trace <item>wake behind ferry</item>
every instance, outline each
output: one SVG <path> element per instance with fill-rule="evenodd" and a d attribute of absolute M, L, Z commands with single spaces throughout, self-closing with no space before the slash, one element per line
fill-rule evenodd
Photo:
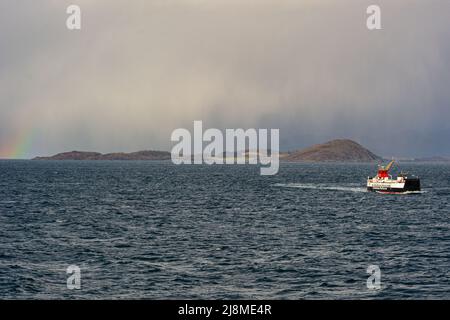
<path fill-rule="evenodd" d="M 389 175 L 389 171 L 392 167 L 395 161 L 393 159 L 388 165 L 384 166 L 379 166 L 377 175 L 374 177 L 368 177 L 367 184 L 367 190 L 382 193 L 395 194 L 399 193 L 403 193 L 416 192 L 421 190 L 420 182 L 419 178 L 415 176 L 411 176 L 406 173 L 401 172 L 397 178 L 393 179 L 391 175 Z"/>

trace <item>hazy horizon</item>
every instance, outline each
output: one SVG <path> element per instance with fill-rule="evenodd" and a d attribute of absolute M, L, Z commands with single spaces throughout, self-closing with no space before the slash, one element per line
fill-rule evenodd
<path fill-rule="evenodd" d="M 82 9 L 82 30 L 70 32 L 66 27 L 66 9 L 73 1 L 60 0 L 24 1 L 5 0 L 0 3 L 0 44 L 0 158 L 29 158 L 75 150 L 105 153 L 171 149 L 170 134 L 176 128 L 193 129 L 193 120 L 202 120 L 205 128 L 280 128 L 280 148 L 284 151 L 297 149 L 339 138 L 353 139 L 379 156 L 405 157 L 450 156 L 450 89 L 450 0 L 379 0 L 375 1 L 357 0 L 334 1 L 330 0 L 241 0 L 136 0 L 131 3 L 119 0 L 75 1 Z M 382 30 L 370 31 L 366 28 L 366 7 L 377 3 L 382 9 Z"/>

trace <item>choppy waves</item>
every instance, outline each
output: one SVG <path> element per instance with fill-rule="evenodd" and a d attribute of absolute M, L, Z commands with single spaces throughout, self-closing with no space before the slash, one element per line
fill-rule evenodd
<path fill-rule="evenodd" d="M 257 299 L 450 298 L 449 268 L 450 262 L 450 166 L 412 165 L 405 169 L 421 176 L 426 192 L 416 196 L 385 196 L 365 191 L 365 179 L 374 169 L 372 165 L 292 164 L 282 163 L 279 174 L 271 177 L 261 176 L 256 166 L 176 166 L 168 162 L 68 162 L 0 161 L 0 298 L 101 299 L 141 298 L 156 299 Z M 368 265 L 378 265 L 381 270 L 382 290 L 372 291 L 366 287 Z M 81 290 L 68 290 L 66 269 L 71 264 L 81 268 Z"/>
<path fill-rule="evenodd" d="M 334 191 L 355 192 L 367 192 L 367 188 L 355 186 L 340 186 L 336 185 L 318 184 L 312 184 L 292 183 L 278 183 L 273 185 L 276 187 L 291 188 L 309 189 L 324 190 Z"/>

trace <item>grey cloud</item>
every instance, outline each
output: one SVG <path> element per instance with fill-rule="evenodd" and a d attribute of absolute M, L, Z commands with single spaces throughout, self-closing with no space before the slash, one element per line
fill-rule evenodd
<path fill-rule="evenodd" d="M 77 149 L 104 151 L 128 151 L 140 149 L 170 149 L 170 132 L 177 127 L 192 127 L 193 120 L 203 120 L 206 127 L 261 127 L 280 128 L 282 148 L 290 149 L 338 137 L 354 138 L 382 155 L 412 155 L 450 154 L 449 132 L 450 94 L 447 88 L 450 81 L 450 2 L 445 0 L 377 1 L 382 8 L 383 30 L 369 32 L 365 26 L 365 9 L 372 1 L 359 0 L 333 1 L 203 1 L 199 0 L 147 1 L 78 1 L 82 9 L 83 23 L 81 32 L 70 32 L 65 27 L 65 9 L 72 1 L 24 1 L 4 0 L 0 5 L 1 39 L 0 73 L 0 144 L 6 144 L 25 128 L 35 127 L 37 133 L 27 156 Z"/>

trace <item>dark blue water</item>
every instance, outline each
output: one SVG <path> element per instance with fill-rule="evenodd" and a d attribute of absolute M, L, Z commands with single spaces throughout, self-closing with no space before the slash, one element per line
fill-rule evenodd
<path fill-rule="evenodd" d="M 256 166 L 176 166 L 168 162 L 68 162 L 0 161 L 0 298 L 152 298 L 296 299 L 399 298 L 450 298 L 450 164 L 403 164 L 401 168 L 421 176 L 424 193 L 411 195 L 383 195 L 364 192 L 365 178 L 377 169 L 370 164 L 282 164 L 278 176 L 261 177 Z M 81 267 L 81 290 L 69 290 L 66 286 L 66 269 L 70 264 Z M 378 265 L 381 270 L 381 290 L 371 290 L 366 287 L 368 265 Z"/>

